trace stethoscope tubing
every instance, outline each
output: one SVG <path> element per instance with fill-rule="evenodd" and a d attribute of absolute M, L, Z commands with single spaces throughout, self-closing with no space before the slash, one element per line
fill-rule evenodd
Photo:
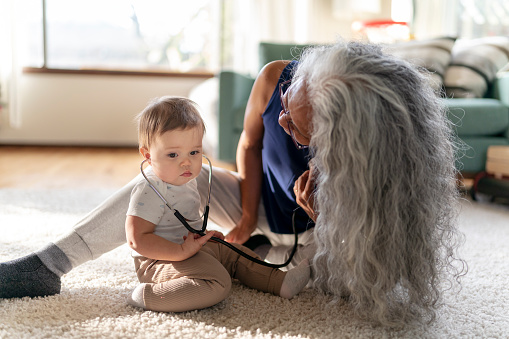
<path fill-rule="evenodd" d="M 198 230 L 191 227 L 188 222 L 181 214 L 178 210 L 174 209 L 148 178 L 145 174 L 143 168 L 144 163 L 148 161 L 148 159 L 144 159 L 140 165 L 140 169 L 141 173 L 152 189 L 172 212 L 173 211 L 175 216 L 183 225 L 188 231 L 201 236 L 205 235 L 208 219 L 212 181 L 212 166 L 211 162 L 207 156 L 203 155 L 204 158 L 208 161 L 209 167 L 209 184 L 207 201 L 202 218 L 203 218 L 202 228 Z M 295 228 L 295 210 L 292 215 L 292 226 L 294 234 L 294 245 L 288 258 L 283 264 L 275 264 L 263 261 L 246 253 L 233 245 L 217 237 L 213 236 L 210 240 L 220 243 L 228 247 L 240 255 L 258 264 L 273 268 L 281 268 L 287 266 L 292 260 L 297 250 L 298 244 L 298 234 Z"/>

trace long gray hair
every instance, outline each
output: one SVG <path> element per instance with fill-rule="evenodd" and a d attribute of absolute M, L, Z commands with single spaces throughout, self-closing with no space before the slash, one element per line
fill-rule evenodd
<path fill-rule="evenodd" d="M 317 249 L 313 262 L 315 273 L 315 285 L 322 291 L 333 294 L 336 298 L 347 298 L 357 315 L 387 326 L 398 326 L 418 319 L 428 321 L 434 320 L 442 291 L 464 273 L 467 264 L 456 257 L 456 250 L 463 239 L 456 226 L 459 195 L 456 185 L 456 177 L 453 134 L 438 95 L 432 90 L 423 74 L 406 62 L 384 54 L 379 46 L 355 42 L 340 42 L 332 46 L 318 47 L 305 51 L 294 76 L 294 81 L 303 81 L 307 89 L 307 95 L 312 112 L 312 136 L 310 145 L 313 151 L 312 162 L 317 170 L 316 204 L 319 212 L 314 233 Z"/>

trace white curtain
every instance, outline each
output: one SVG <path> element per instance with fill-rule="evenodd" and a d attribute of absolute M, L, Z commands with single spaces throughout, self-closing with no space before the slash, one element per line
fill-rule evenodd
<path fill-rule="evenodd" d="M 255 74 L 259 71 L 258 58 L 258 46 L 261 41 L 304 44 L 309 43 L 332 43 L 340 37 L 347 39 L 353 38 L 351 26 L 354 20 L 373 20 L 386 19 L 390 17 L 390 0 L 246 0 L 223 0 L 225 11 L 223 11 L 224 24 L 222 32 L 223 36 L 223 55 L 226 56 L 221 64 L 223 69 L 230 69 L 243 73 Z"/>
<path fill-rule="evenodd" d="M 446 1 L 440 0 L 417 0 L 414 5 L 415 15 L 413 26 L 413 30 L 414 34 L 417 39 L 438 37 L 439 36 L 456 36 L 458 33 L 457 29 L 458 17 L 458 0 L 450 0 Z"/>
<path fill-rule="evenodd" d="M 16 19 L 19 18 L 19 14 L 21 9 L 16 0 L 0 0 L 0 46 L 2 46 L 0 53 L 0 125 L 8 123 L 10 127 L 16 128 L 21 126 L 21 121 L 18 92 L 21 69 L 17 55 L 18 46 L 16 37 L 19 23 Z"/>
<path fill-rule="evenodd" d="M 225 0 L 224 5 L 223 52 L 222 68 L 253 75 L 259 71 L 258 58 L 258 46 L 261 41 L 288 43 L 304 43 L 307 39 L 311 0 L 244 0 L 240 1 L 234 0 Z"/>

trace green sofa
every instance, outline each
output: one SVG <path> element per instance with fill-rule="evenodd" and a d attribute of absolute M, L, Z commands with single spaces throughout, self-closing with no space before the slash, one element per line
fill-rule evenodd
<path fill-rule="evenodd" d="M 455 126 L 456 134 L 470 147 L 458 150 L 459 160 L 456 167 L 467 177 L 485 169 L 487 148 L 491 145 L 509 145 L 509 74 L 497 77 L 490 86 L 484 98 L 470 98 L 444 99 L 445 103 L 449 109 L 448 116 Z M 217 155 L 220 161 L 235 162 L 237 144 L 243 128 L 243 120 L 247 101 L 255 78 L 230 71 L 222 71 L 219 75 L 218 122 L 218 136 L 219 140 Z M 281 59 L 298 59 L 304 45 L 260 43 L 259 52 L 260 67 L 271 61 Z"/>
<path fill-rule="evenodd" d="M 222 71 L 219 75 L 218 121 L 218 136 L 219 140 L 217 154 L 218 160 L 226 162 L 235 162 L 236 152 L 238 141 L 243 128 L 243 123 L 244 115 L 249 95 L 255 79 L 251 76 L 245 75 L 230 71 Z M 278 44 L 261 42 L 259 46 L 259 69 L 269 62 L 276 60 L 289 60 L 298 59 L 302 51 L 307 45 L 285 44 Z"/>
<path fill-rule="evenodd" d="M 469 147 L 464 150 L 458 150 L 459 159 L 456 167 L 463 172 L 465 177 L 469 177 L 478 172 L 484 171 L 485 169 L 487 150 L 490 145 L 509 145 L 509 73 L 497 78 L 484 98 L 468 98 L 444 99 L 449 110 L 448 113 L 449 118 L 454 124 L 457 135 Z"/>

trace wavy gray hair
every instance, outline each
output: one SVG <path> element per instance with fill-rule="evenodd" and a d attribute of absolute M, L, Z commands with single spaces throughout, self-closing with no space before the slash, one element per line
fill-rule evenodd
<path fill-rule="evenodd" d="M 387 326 L 398 326 L 417 320 L 433 322 L 443 289 L 455 282 L 466 270 L 466 263 L 456 257 L 456 248 L 464 241 L 456 226 L 459 197 L 456 181 L 454 136 L 439 97 L 430 87 L 425 76 L 407 62 L 384 54 L 379 46 L 355 42 L 340 42 L 332 46 L 315 47 L 305 51 L 294 76 L 294 81 L 304 81 L 312 113 L 312 136 L 310 145 L 313 151 L 313 163 L 318 172 L 316 198 L 318 216 L 314 233 L 317 249 L 313 262 L 315 273 L 315 285 L 322 291 L 333 294 L 336 299 L 347 298 L 357 315 Z"/>

